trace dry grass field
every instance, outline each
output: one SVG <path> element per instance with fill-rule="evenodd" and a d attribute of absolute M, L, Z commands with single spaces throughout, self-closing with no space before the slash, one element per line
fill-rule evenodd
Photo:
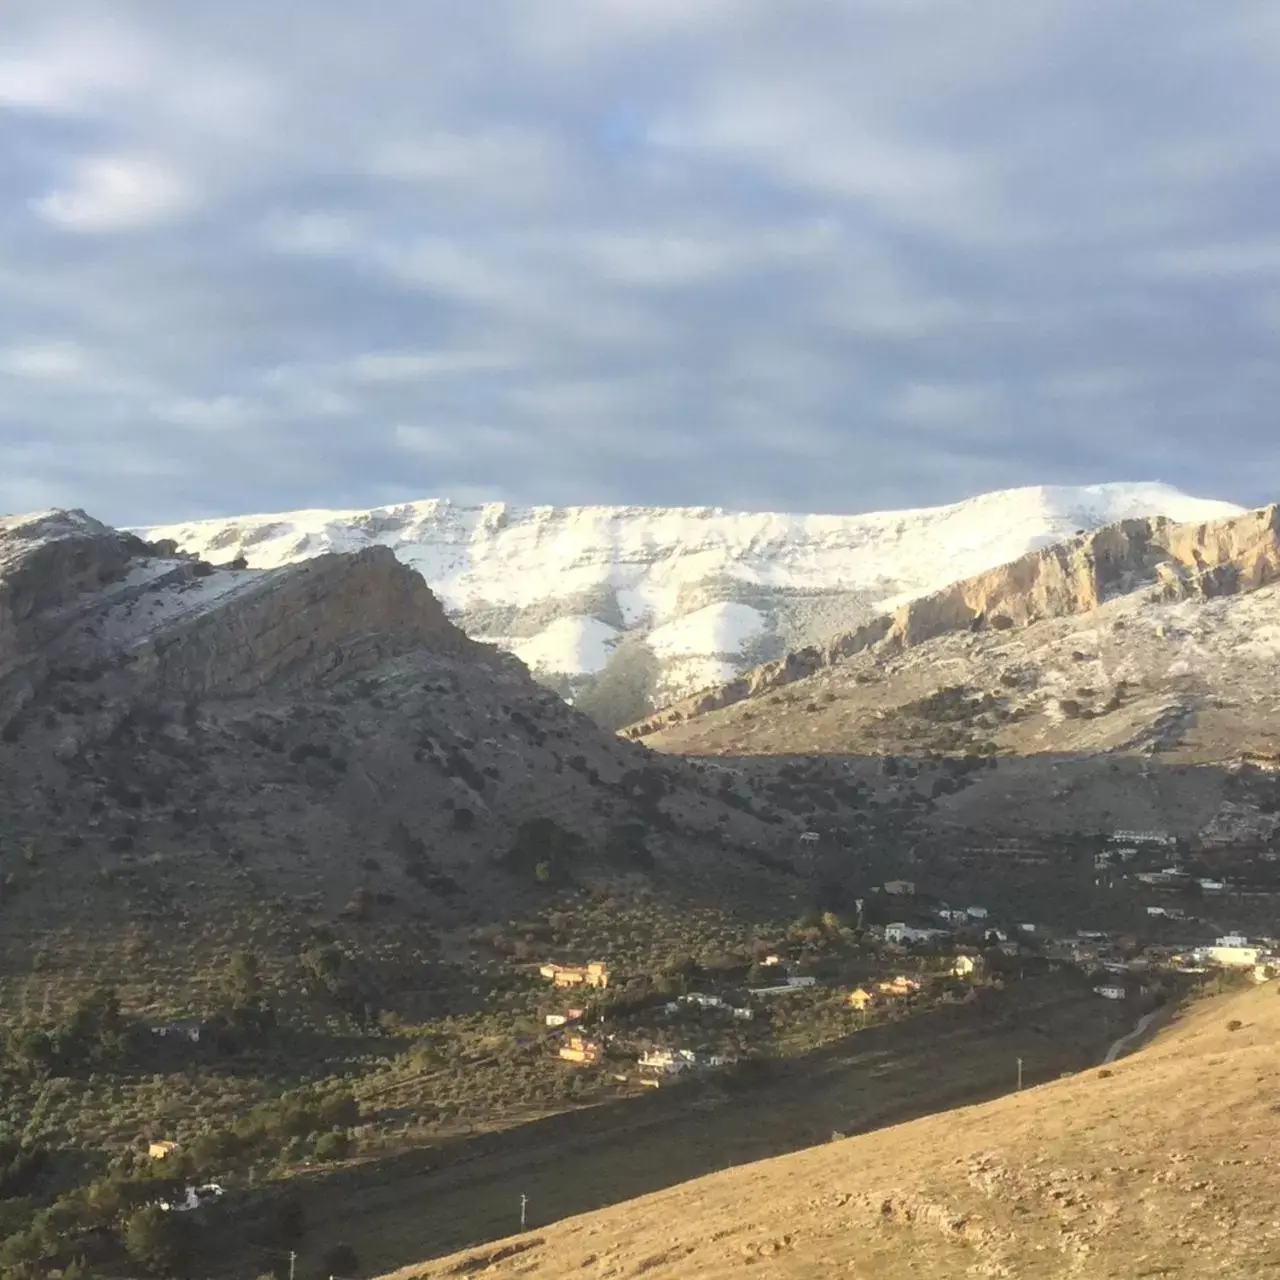
<path fill-rule="evenodd" d="M 1280 1183 L 1273 1157 L 1280 1134 L 1280 1007 L 1276 984 L 1192 1004 L 1149 1044 L 1107 1068 L 1094 1068 L 983 1102 L 719 1173 L 464 1253 L 395 1272 L 396 1280 L 478 1276 L 682 1280 L 748 1276 L 755 1280 L 797 1280 L 837 1275 L 876 1280 L 1008 1277 L 1012 1280 L 1123 1280 L 1206 1277 L 1247 1280 L 1280 1275 Z"/>

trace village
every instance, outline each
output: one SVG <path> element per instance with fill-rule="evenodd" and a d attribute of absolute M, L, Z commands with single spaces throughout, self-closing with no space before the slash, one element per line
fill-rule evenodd
<path fill-rule="evenodd" d="M 790 939 L 758 952 L 752 965 L 691 984 L 680 992 L 610 1000 L 624 976 L 599 959 L 580 964 L 546 961 L 538 970 L 556 996 L 569 997 L 542 1012 L 550 1048 L 568 1067 L 599 1069 L 620 1084 L 653 1089 L 779 1052 L 779 1024 L 825 1015 L 828 1030 L 852 1033 L 876 1020 L 903 1018 L 942 1005 L 991 1003 L 1007 985 L 1033 975 L 1059 974 L 1064 982 L 1085 983 L 1098 1000 L 1127 1003 L 1135 1020 L 1204 976 L 1220 972 L 1261 983 L 1280 975 L 1280 944 L 1271 936 L 1253 936 L 1216 918 L 1244 889 L 1226 878 L 1197 876 L 1184 865 L 1173 838 L 1160 832 L 1118 831 L 1106 837 L 1093 859 L 1096 886 L 1104 894 L 1120 885 L 1157 900 L 1138 906 L 1147 927 L 1100 928 L 1087 921 L 1072 929 L 1014 917 L 979 904 L 953 905 L 921 892 L 915 880 L 887 879 L 856 900 L 853 920 L 833 921 L 801 941 Z M 1198 910 L 1178 904 L 1194 897 Z M 1168 865 L 1138 870 L 1164 858 Z M 832 1024 L 833 1005 L 844 1017 Z"/>

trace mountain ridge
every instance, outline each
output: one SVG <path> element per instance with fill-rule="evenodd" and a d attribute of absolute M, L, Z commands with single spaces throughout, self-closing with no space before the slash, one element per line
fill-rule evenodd
<path fill-rule="evenodd" d="M 1079 487 L 1045 486 L 999 491 L 941 507 L 830 516 L 725 510 L 713 507 L 519 507 L 500 502 L 471 506 L 431 499 L 360 511 L 300 511 L 151 526 L 136 532 L 212 560 L 242 557 L 251 568 L 273 568 L 327 552 L 383 544 L 420 573 L 466 633 L 517 654 L 538 676 L 610 727 L 619 727 L 655 708 L 868 621 L 886 609 L 1118 519 L 1163 515 L 1179 520 L 1216 519 L 1241 511 L 1235 504 L 1191 497 L 1160 483 L 1120 483 Z"/>
<path fill-rule="evenodd" d="M 1209 598 L 1254 590 L 1280 578 L 1280 506 L 1272 505 L 1212 523 L 1178 524 L 1161 517 L 1122 521 L 1051 547 L 1032 551 L 1007 564 L 915 599 L 822 646 L 811 646 L 762 665 L 731 682 L 698 693 L 624 729 L 625 736 L 639 739 L 666 727 L 794 683 L 865 650 L 899 652 L 951 632 L 989 628 L 1003 630 L 1027 626 L 1046 617 L 1063 617 L 1096 610 L 1107 598 L 1148 588 L 1161 600 Z"/>

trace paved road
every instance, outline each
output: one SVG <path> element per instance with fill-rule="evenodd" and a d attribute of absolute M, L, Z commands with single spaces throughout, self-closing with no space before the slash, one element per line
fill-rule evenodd
<path fill-rule="evenodd" d="M 1112 1063 L 1119 1057 L 1138 1047 L 1145 1033 L 1160 1015 L 1170 1012 L 1170 1006 L 1162 1006 L 1140 1017 L 1134 1029 L 1114 1042 L 1109 1048 L 1103 1060 L 1104 1065 Z"/>

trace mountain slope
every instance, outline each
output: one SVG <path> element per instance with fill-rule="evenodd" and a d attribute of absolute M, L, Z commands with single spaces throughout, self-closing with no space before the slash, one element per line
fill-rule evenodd
<path fill-rule="evenodd" d="M 1280 1005 L 1274 985 L 1195 1006 L 1153 1043 L 1104 1070 L 1086 1072 L 998 1099 L 721 1173 L 466 1253 L 395 1272 L 395 1280 L 422 1280 L 461 1275 L 552 1277 L 585 1274 L 665 1280 L 694 1276 L 712 1280 L 748 1274 L 780 1280 L 847 1274 L 865 1280 L 950 1280 L 958 1276 L 1016 1277 L 1020 1280 L 1130 1280 L 1138 1275 L 1249 1280 L 1280 1274 L 1280 1239 L 1272 1210 L 1280 1191 L 1271 1154 L 1280 1133 L 1275 1097 L 1280 1084 L 1275 1049 L 1280 1037 Z"/>
<path fill-rule="evenodd" d="M 275 915 L 266 944 L 291 965 L 311 923 L 336 920 L 354 900 L 361 910 L 340 928 L 374 928 L 407 954 L 449 925 L 508 918 L 559 882 L 624 875 L 644 863 L 659 883 L 705 898 L 722 892 L 723 861 L 771 831 L 746 805 L 727 806 L 700 771 L 621 742 L 533 681 L 520 663 L 454 628 L 421 577 L 380 546 L 269 570 L 217 569 L 70 512 L 9 519 L 0 526 L 0 1007 L 5 979 L 18 974 L 30 999 L 60 980 L 57 970 L 32 971 L 29 950 L 53 929 L 70 929 L 89 969 L 126 973 L 117 950 L 142 932 L 156 954 L 184 954 L 246 916 Z M 568 844 L 511 853 L 531 819 L 568 833 Z M 618 830 L 641 822 L 646 849 L 633 867 L 615 847 Z M 748 894 L 770 876 L 759 864 L 743 859 L 735 887 Z M 534 864 L 547 863 L 552 884 L 540 890 Z M 200 984 L 200 964 L 181 965 L 184 978 Z"/>
<path fill-rule="evenodd" d="M 804 751 L 999 750 L 1020 754 L 1169 746 L 1168 728 L 1220 722 L 1217 746 L 1206 737 L 1201 760 L 1220 760 L 1247 750 L 1274 751 L 1270 691 L 1280 617 L 1275 586 L 1280 577 L 1280 508 L 1272 507 L 1209 524 L 1181 525 L 1158 519 L 1121 522 L 914 600 L 821 647 L 810 647 L 662 711 L 627 731 L 665 749 L 765 754 Z"/>
<path fill-rule="evenodd" d="M 144 535 L 219 562 L 241 556 L 254 568 L 273 568 L 325 553 L 386 545 L 424 578 L 465 632 L 510 650 L 613 728 L 655 706 L 731 677 L 755 664 L 852 628 L 882 611 L 1051 544 L 1122 519 L 1162 515 L 1181 521 L 1218 519 L 1240 510 L 1228 503 L 1192 498 L 1161 484 L 1113 484 L 1079 488 L 1040 487 L 997 492 L 941 508 L 842 516 L 727 512 L 712 508 L 516 508 L 500 502 L 472 508 L 434 499 L 363 512 L 309 511 L 192 522 L 148 529 Z"/>

